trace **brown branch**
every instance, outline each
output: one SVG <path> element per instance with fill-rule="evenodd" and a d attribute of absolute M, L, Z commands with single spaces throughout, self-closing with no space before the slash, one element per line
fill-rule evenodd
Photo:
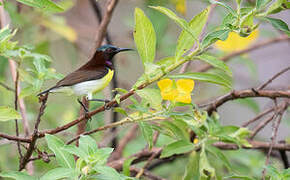
<path fill-rule="evenodd" d="M 270 122 L 274 119 L 275 119 L 275 118 L 277 114 L 275 113 L 267 119 L 258 124 L 255 128 L 251 134 L 250 139 L 253 139 L 259 131 L 260 131 Z"/>
<path fill-rule="evenodd" d="M 21 158 L 19 167 L 19 171 L 20 171 L 25 168 L 26 164 L 28 163 L 30 158 L 32 154 L 35 149 L 35 145 L 38 138 L 38 129 L 41 119 L 41 118 L 44 113 L 45 107 L 46 109 L 46 104 L 48 96 L 48 93 L 43 96 L 40 96 L 40 100 L 41 104 L 38 115 L 34 128 L 33 135 L 32 133 L 31 141 L 29 145 L 26 153 L 23 158 Z"/>
<path fill-rule="evenodd" d="M 7 90 L 12 92 L 16 91 L 14 89 L 5 84 L 1 82 L 0 81 L 0 86 L 1 86 Z"/>
<path fill-rule="evenodd" d="M 288 106 L 287 107 L 287 102 L 286 102 L 283 108 L 279 112 L 277 109 L 278 116 L 279 116 L 277 120 L 273 122 L 273 126 L 271 140 L 270 147 L 268 151 L 268 153 L 266 159 L 265 165 L 266 167 L 269 163 L 270 157 L 273 147 L 274 147 L 277 136 L 279 126 L 281 122 L 283 115 L 286 110 Z M 264 168 L 262 172 L 262 179 L 265 179 L 266 172 L 266 168 Z"/>
<path fill-rule="evenodd" d="M 246 127 L 250 124 L 258 120 L 264 116 L 274 111 L 275 107 L 271 107 L 273 108 L 270 108 L 258 114 L 257 116 L 250 120 L 242 124 L 242 127 Z"/>
<path fill-rule="evenodd" d="M 0 133 L 0 137 L 11 141 L 17 141 L 25 143 L 29 143 L 32 141 L 28 138 L 26 138 L 14 136 L 8 135 L 9 134 Z"/>
<path fill-rule="evenodd" d="M 277 78 L 284 73 L 290 70 L 290 66 L 288 66 L 288 67 L 283 69 L 277 73 L 266 82 L 257 88 L 258 90 L 262 90 L 263 89 L 275 79 Z"/>
<path fill-rule="evenodd" d="M 206 110 L 210 115 L 213 111 L 214 111 L 220 106 L 229 101 L 232 100 L 243 98 L 252 97 L 259 97 L 276 98 L 281 97 L 290 98 L 290 91 L 284 91 L 276 90 L 278 91 L 270 90 L 256 90 L 252 89 L 250 90 L 245 90 L 233 91 L 227 94 L 216 99 L 214 102 L 210 103 L 210 104 Z"/>
<path fill-rule="evenodd" d="M 108 163 L 107 165 L 116 169 L 117 170 L 121 170 L 122 168 L 123 163 L 129 158 L 130 158 L 135 157 L 134 161 L 131 163 L 134 164 L 145 161 L 150 158 L 153 154 L 158 154 L 154 157 L 158 159 L 163 149 L 161 148 L 152 148 L 151 152 L 147 149 L 141 151 L 128 157 L 128 158 L 123 158 Z M 248 141 L 251 145 L 251 147 L 243 146 L 241 147 L 244 149 L 261 149 L 268 150 L 272 144 L 268 142 L 254 141 Z M 235 150 L 239 149 L 239 146 L 235 144 L 221 142 L 217 142 L 212 145 L 216 147 L 223 150 Z M 274 150 L 279 150 L 290 151 L 290 144 L 278 143 L 272 146 L 273 151 Z M 182 154 L 180 155 L 172 155 L 177 157 L 185 155 L 186 154 Z M 166 160 L 169 158 L 165 158 Z"/>
<path fill-rule="evenodd" d="M 112 17 L 113 12 L 118 2 L 118 0 L 111 0 L 107 2 L 106 11 L 102 20 L 101 24 L 100 24 L 97 33 L 98 31 L 96 38 L 96 46 L 94 47 L 100 47 L 106 34 L 108 25 Z"/>
<path fill-rule="evenodd" d="M 160 177 L 156 175 L 155 175 L 149 171 L 145 169 L 144 171 L 143 169 L 143 174 L 142 174 L 143 176 L 149 178 L 147 179 L 156 180 L 167 180 L 164 178 Z M 130 172 L 134 174 L 132 174 L 133 176 L 139 172 L 140 172 L 141 169 L 139 168 L 134 167 L 130 167 Z"/>
<path fill-rule="evenodd" d="M 266 40 L 251 46 L 245 49 L 238 51 L 233 52 L 225 56 L 219 59 L 225 62 L 229 61 L 232 58 L 240 55 L 243 54 L 250 52 L 269 45 L 283 41 L 289 41 L 290 39 L 287 35 L 283 35 L 272 39 Z M 194 70 L 197 72 L 203 72 L 207 71 L 212 68 L 212 66 L 208 64 L 205 64 L 200 66 L 196 69 Z"/>
<path fill-rule="evenodd" d="M 120 141 L 118 145 L 112 154 L 109 161 L 112 161 L 120 158 L 122 155 L 124 149 L 129 142 L 135 138 L 138 131 L 138 124 L 134 124 L 128 132 Z"/>

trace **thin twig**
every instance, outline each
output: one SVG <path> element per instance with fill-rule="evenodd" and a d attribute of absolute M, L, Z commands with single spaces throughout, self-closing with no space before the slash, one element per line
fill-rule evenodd
<path fill-rule="evenodd" d="M 290 98 L 290 91 L 282 91 L 264 90 L 259 90 L 249 89 L 251 90 L 247 90 L 233 91 L 216 99 L 214 102 L 210 103 L 208 107 L 207 106 L 206 111 L 210 114 L 214 111 L 220 106 L 229 101 L 232 100 L 243 98 L 252 97 L 261 97 L 276 98 L 281 97 Z"/>
<path fill-rule="evenodd" d="M 258 90 L 262 90 L 263 89 L 275 79 L 282 75 L 284 73 L 290 70 L 290 66 L 288 67 L 283 69 L 277 73 L 271 78 L 266 82 L 257 88 Z"/>
<path fill-rule="evenodd" d="M 26 164 L 28 163 L 33 151 L 35 150 L 35 145 L 38 138 L 38 129 L 41 119 L 41 118 L 44 113 L 45 107 L 46 109 L 46 104 L 48 96 L 48 93 L 43 96 L 40 96 L 41 105 L 39 111 L 37 119 L 35 124 L 33 133 L 31 139 L 31 141 L 28 147 L 28 149 L 26 153 L 23 158 L 22 157 L 20 163 L 19 167 L 19 171 L 20 171 L 25 168 Z"/>
<path fill-rule="evenodd" d="M 273 122 L 273 128 L 272 133 L 270 146 L 268 152 L 266 159 L 265 165 L 267 166 L 269 163 L 270 156 L 272 151 L 275 144 L 276 139 L 279 126 L 281 122 L 283 115 L 286 110 L 288 106 L 287 107 L 287 102 L 286 102 L 282 110 L 278 112 L 278 118 L 277 120 Z M 266 168 L 264 168 L 262 172 L 262 179 L 264 180 L 265 178 L 266 172 Z"/>
<path fill-rule="evenodd" d="M 96 43 L 95 47 L 100 47 L 102 43 L 107 31 L 107 27 L 112 17 L 113 12 L 118 2 L 118 0 L 111 0 L 107 2 L 106 10 L 103 18 L 101 24 L 100 23 L 97 33 L 98 31 L 96 38 Z"/>
<path fill-rule="evenodd" d="M 166 180 L 166 179 L 153 174 L 153 173 L 145 169 L 144 171 L 143 169 L 143 173 L 142 175 L 149 179 L 154 180 Z M 133 174 L 133 175 L 138 173 L 142 169 L 134 167 L 130 167 L 130 172 L 134 173 Z"/>
<path fill-rule="evenodd" d="M 270 108 L 260 113 L 255 117 L 254 118 L 249 120 L 241 125 L 243 126 L 241 127 L 246 127 L 250 124 L 257 121 L 258 120 L 264 116 L 274 111 L 275 107 L 271 107 L 273 108 Z"/>
<path fill-rule="evenodd" d="M 120 158 L 122 155 L 124 149 L 129 142 L 135 138 L 138 131 L 138 124 L 134 124 L 124 137 L 122 138 L 118 144 L 118 145 L 112 154 L 109 161 L 112 161 Z"/>
<path fill-rule="evenodd" d="M 156 152 L 152 153 L 152 154 L 149 158 L 145 164 L 140 170 L 136 176 L 136 178 L 140 178 L 143 174 L 145 170 L 151 163 L 155 157 L 161 153 L 162 149 L 161 149 Z"/>
<path fill-rule="evenodd" d="M 14 92 L 15 90 L 7 85 L 1 82 L 0 81 L 0 86 L 1 86 L 9 91 Z"/>

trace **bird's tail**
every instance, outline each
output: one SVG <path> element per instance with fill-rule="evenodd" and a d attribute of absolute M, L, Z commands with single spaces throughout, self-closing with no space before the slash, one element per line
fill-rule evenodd
<path fill-rule="evenodd" d="M 42 92 L 41 92 L 38 94 L 36 95 L 39 96 L 50 92 L 54 87 L 53 87 L 51 88 L 50 88 Z"/>

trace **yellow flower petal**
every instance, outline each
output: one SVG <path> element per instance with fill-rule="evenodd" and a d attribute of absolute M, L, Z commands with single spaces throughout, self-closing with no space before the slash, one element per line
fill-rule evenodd
<path fill-rule="evenodd" d="M 172 89 L 169 91 L 161 91 L 161 93 L 162 99 L 167 100 L 169 100 L 174 101 L 178 95 L 178 93 L 177 89 Z"/>
<path fill-rule="evenodd" d="M 173 83 L 172 80 L 168 79 L 163 79 L 159 81 L 158 82 L 157 84 L 161 91 L 164 90 L 168 88 L 172 88 Z"/>
<path fill-rule="evenodd" d="M 187 92 L 191 93 L 190 92 L 194 89 L 194 81 L 190 79 L 180 79 L 176 82 L 178 91 Z"/>
<path fill-rule="evenodd" d="M 191 103 L 191 97 L 190 93 L 185 93 L 187 94 L 183 93 L 179 93 L 177 97 L 176 96 L 175 101 L 185 103 Z"/>
<path fill-rule="evenodd" d="M 227 52 L 237 51 L 242 50 L 248 47 L 249 46 L 258 38 L 259 34 L 259 33 L 258 29 L 256 29 L 247 37 L 243 37 L 239 36 L 239 34 L 235 32 L 230 32 L 228 38 L 224 41 L 217 41 L 215 44 L 216 47 L 221 50 Z"/>

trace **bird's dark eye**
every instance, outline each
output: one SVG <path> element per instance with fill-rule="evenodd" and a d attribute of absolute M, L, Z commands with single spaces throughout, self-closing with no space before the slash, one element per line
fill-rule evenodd
<path fill-rule="evenodd" d="M 108 48 L 106 51 L 106 52 L 111 53 L 116 51 L 116 48 Z"/>

